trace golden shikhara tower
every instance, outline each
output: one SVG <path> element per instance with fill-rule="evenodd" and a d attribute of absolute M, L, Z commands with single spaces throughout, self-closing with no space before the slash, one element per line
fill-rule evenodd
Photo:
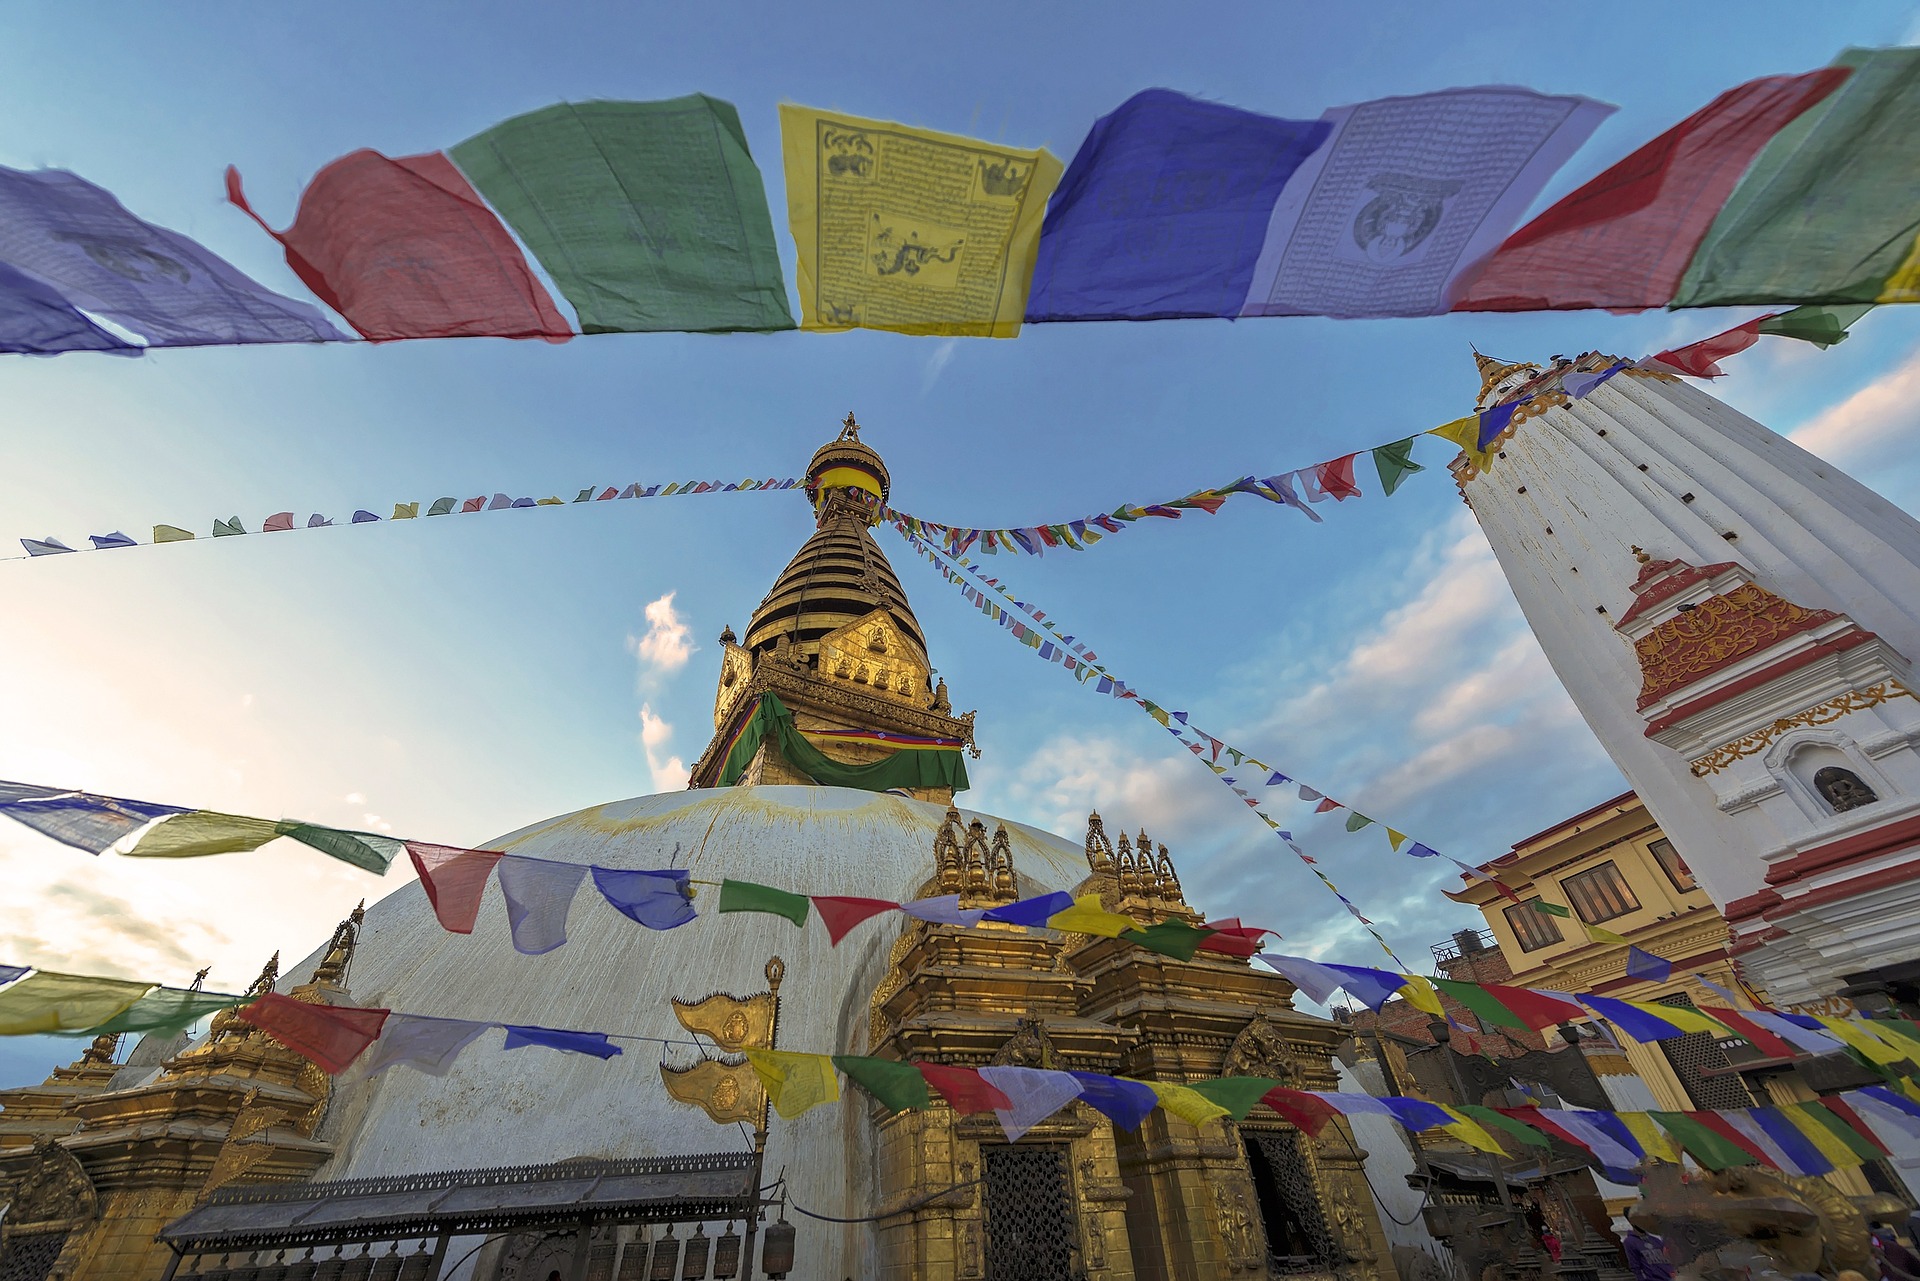
<path fill-rule="evenodd" d="M 892 567 L 873 537 L 890 493 L 890 475 L 878 453 L 859 439 L 859 427 L 850 413 L 839 437 L 817 450 L 807 468 L 805 492 L 815 508 L 816 530 L 789 562 L 752 615 L 742 642 L 729 627 L 720 636 L 723 652 L 714 716 L 716 733 L 691 770 L 690 787 L 827 782 L 788 758 L 771 735 L 748 754 L 732 752 L 766 693 L 789 708 L 802 739 L 834 763 L 858 767 L 931 745 L 954 751 L 973 742 L 973 713 L 953 716 L 945 684 L 934 676 L 923 633 Z M 956 785 L 929 782 L 902 788 L 919 800 L 950 803 Z"/>

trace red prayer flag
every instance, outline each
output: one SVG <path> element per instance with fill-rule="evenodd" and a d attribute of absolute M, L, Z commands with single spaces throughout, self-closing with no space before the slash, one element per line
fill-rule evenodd
<path fill-rule="evenodd" d="M 1261 1102 L 1311 1137 L 1317 1137 L 1328 1121 L 1340 1114 L 1331 1105 L 1310 1093 L 1286 1087 L 1276 1087 L 1263 1096 Z"/>
<path fill-rule="evenodd" d="M 1224 496 L 1204 491 L 1189 496 L 1183 501 L 1206 511 L 1210 514 L 1216 514 L 1225 501 Z"/>
<path fill-rule="evenodd" d="M 1329 797 L 1323 797 L 1315 809 L 1314 813 L 1323 813 L 1342 808 L 1341 804 Z"/>
<path fill-rule="evenodd" d="M 1341 458 L 1318 464 L 1314 468 L 1317 481 L 1324 492 L 1337 500 L 1362 496 L 1354 475 L 1355 454 L 1351 454 Z"/>
<path fill-rule="evenodd" d="M 1706 1128 L 1754 1158 L 1758 1162 L 1769 1169 L 1780 1169 L 1779 1164 L 1760 1147 L 1733 1127 L 1717 1111 L 1686 1111 L 1681 1114 Z"/>
<path fill-rule="evenodd" d="M 901 903 L 889 900 L 861 897 L 815 895 L 810 897 L 829 933 L 831 945 L 835 945 L 857 925 L 883 912 L 900 909 Z"/>
<path fill-rule="evenodd" d="M 931 1087 L 941 1094 L 958 1115 L 1011 1109 L 1012 1103 L 1002 1091 L 988 1082 L 975 1069 L 920 1062 L 915 1064 Z"/>
<path fill-rule="evenodd" d="M 1728 90 L 1706 106 L 1554 205 L 1514 234 L 1475 271 L 1467 275 L 1453 308 L 1460 311 L 1510 311 L 1599 307 L 1638 309 L 1664 305 L 1674 297 L 1692 256 L 1756 155 L 1784 126 L 1832 92 L 1848 75 L 1847 68 L 1831 67 L 1800 75 L 1767 77 Z"/>
<path fill-rule="evenodd" d="M 1748 349 L 1758 341 L 1762 321 L 1772 319 L 1771 315 L 1757 318 L 1744 324 L 1678 349 L 1659 352 L 1645 363 L 1690 376 L 1701 378 L 1717 378 L 1726 373 L 1715 362 Z"/>
<path fill-rule="evenodd" d="M 1263 937 L 1276 932 L 1267 929 L 1246 926 L 1236 917 L 1207 923 L 1205 928 L 1214 932 L 1198 944 L 1199 950 L 1213 952 L 1236 957 L 1249 958 L 1258 953 Z"/>
<path fill-rule="evenodd" d="M 385 1009 L 312 1005 L 271 992 L 237 1011 L 238 1017 L 268 1033 L 286 1047 L 306 1057 L 330 1074 L 340 1073 L 379 1036 L 390 1011 Z"/>
<path fill-rule="evenodd" d="M 1528 1106 L 1512 1108 L 1502 1107 L 1493 1109 L 1498 1113 L 1525 1124 L 1570 1144 L 1583 1151 L 1592 1152 L 1592 1147 L 1573 1132 L 1555 1123 L 1537 1107 Z"/>
<path fill-rule="evenodd" d="M 451 933 L 472 934 L 487 880 L 503 854 L 499 851 L 468 849 L 408 841 L 405 845 L 440 924 Z"/>
<path fill-rule="evenodd" d="M 394 159 L 365 148 L 341 157 L 319 171 L 303 193 L 294 224 L 276 233 L 248 206 L 237 170 L 227 168 L 228 198 L 283 244 L 289 265 L 312 290 L 370 340 L 463 336 L 493 336 L 568 341 L 572 332 L 507 231 L 449 159 L 440 152 Z"/>
<path fill-rule="evenodd" d="M 1485 990 L 1531 1029 L 1537 1031 L 1569 1021 L 1584 1022 L 1591 1019 L 1591 1013 L 1575 1003 L 1526 988 L 1491 984 L 1482 984 Z"/>
<path fill-rule="evenodd" d="M 1720 1007 L 1701 1006 L 1700 1011 L 1721 1022 L 1754 1045 L 1760 1052 L 1771 1057 L 1793 1058 L 1799 1056 L 1800 1052 L 1785 1040 L 1761 1027 L 1739 1011 Z"/>

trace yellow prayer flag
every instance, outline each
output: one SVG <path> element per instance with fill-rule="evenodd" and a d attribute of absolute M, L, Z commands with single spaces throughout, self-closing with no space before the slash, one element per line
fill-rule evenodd
<path fill-rule="evenodd" d="M 0 1036 L 86 1030 L 113 1019 L 153 989 L 153 984 L 43 971 L 39 971 L 0 990 Z"/>
<path fill-rule="evenodd" d="M 192 857 L 251 851 L 301 824 L 290 820 L 280 822 L 208 811 L 192 811 L 169 817 L 146 829 L 131 848 L 122 851 L 125 855 L 141 857 Z"/>
<path fill-rule="evenodd" d="M 1405 834 L 1394 829 L 1386 828 L 1391 848 L 1397 852 L 1400 847 L 1407 839 Z"/>
<path fill-rule="evenodd" d="M 1434 1017 L 1444 1019 L 1446 1015 L 1437 991 L 1429 980 L 1422 976 L 1409 974 L 1404 976 L 1408 980 L 1399 990 L 1399 994 L 1417 1009 Z"/>
<path fill-rule="evenodd" d="M 920 334 L 1014 337 L 1024 316 L 1046 203 L 1063 170 L 1051 154 L 783 103 L 780 109 L 790 229 L 795 242 L 803 329 L 834 330 L 862 327 Z"/>
<path fill-rule="evenodd" d="M 1492 1135 L 1480 1123 L 1450 1107 L 1443 1104 L 1435 1104 L 1453 1120 L 1442 1127 L 1443 1131 L 1479 1150 L 1505 1157 L 1506 1152 Z"/>
<path fill-rule="evenodd" d="M 419 504 L 417 501 L 408 503 L 395 503 L 391 520 L 418 518 Z"/>
<path fill-rule="evenodd" d="M 193 540 L 196 536 L 191 532 L 181 528 L 162 524 L 153 527 L 153 542 L 158 543 Z"/>
<path fill-rule="evenodd" d="M 750 1048 L 743 1050 L 761 1080 L 776 1111 L 784 1118 L 798 1117 L 813 1107 L 839 1099 L 839 1084 L 829 1056 L 824 1055 Z"/>
<path fill-rule="evenodd" d="M 1586 925 L 1586 931 L 1590 940 L 1596 942 L 1630 946 L 1630 941 L 1620 934 L 1597 926 Z"/>
<path fill-rule="evenodd" d="M 1779 1107 L 1779 1111 L 1816 1149 L 1839 1169 L 1847 1169 L 1864 1163 L 1864 1158 L 1826 1127 L 1805 1111 L 1807 1107 L 1821 1105 L 1801 1103 Z"/>
<path fill-rule="evenodd" d="M 1668 1022 L 1686 1032 L 1696 1032 L 1719 1038 L 1737 1034 L 1718 1021 L 1693 1009 L 1651 1002 L 1625 1001 L 1631 1007 Z"/>
<path fill-rule="evenodd" d="M 1486 468 L 1490 455 L 1477 449 L 1480 426 L 1478 414 L 1451 421 L 1424 434 L 1432 434 L 1460 445 L 1474 464 L 1482 470 Z"/>
<path fill-rule="evenodd" d="M 1230 1115 L 1230 1110 L 1210 1100 L 1187 1086 L 1153 1081 L 1141 1081 L 1155 1093 L 1163 1110 L 1197 1126 L 1219 1117 Z"/>
<path fill-rule="evenodd" d="M 536 505 L 564 505 L 564 500 L 556 496 L 550 496 L 536 501 Z"/>
<path fill-rule="evenodd" d="M 1852 1020 L 1815 1015 L 1816 1021 L 1851 1048 L 1855 1049 L 1874 1063 L 1884 1065 L 1900 1062 L 1909 1056 L 1909 1051 L 1896 1049 Z"/>
<path fill-rule="evenodd" d="M 1103 910 L 1097 893 L 1074 898 L 1074 906 L 1055 914 L 1047 920 L 1048 928 L 1059 930 L 1111 937 L 1117 937 L 1127 930 L 1137 928 L 1137 923 L 1128 917 Z"/>
<path fill-rule="evenodd" d="M 1647 1157 L 1674 1164 L 1680 1164 L 1680 1152 L 1672 1140 L 1645 1111 L 1617 1113 L 1623 1124 L 1645 1152 Z"/>

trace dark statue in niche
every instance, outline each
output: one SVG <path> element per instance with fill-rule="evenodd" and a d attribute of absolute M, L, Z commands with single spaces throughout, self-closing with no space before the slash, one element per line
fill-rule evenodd
<path fill-rule="evenodd" d="M 1813 785 L 1834 813 L 1841 813 L 1874 803 L 1880 798 L 1854 771 L 1836 766 L 1820 768 L 1814 775 Z"/>

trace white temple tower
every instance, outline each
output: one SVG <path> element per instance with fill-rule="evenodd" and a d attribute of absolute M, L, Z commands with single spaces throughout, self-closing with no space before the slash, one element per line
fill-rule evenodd
<path fill-rule="evenodd" d="M 1807 1002 L 1845 991 L 1866 1008 L 1920 1000 L 1920 707 L 1908 660 L 1920 654 L 1920 521 L 1818 458 L 1674 376 L 1628 369 L 1571 402 L 1560 385 L 1566 373 L 1607 369 L 1613 358 L 1592 354 L 1548 370 L 1481 358 L 1483 409 L 1532 395 L 1487 455 L 1462 455 L 1452 469 L 1551 664 L 1591 728 L 1727 917 L 1743 971 L 1777 1003 Z"/>

